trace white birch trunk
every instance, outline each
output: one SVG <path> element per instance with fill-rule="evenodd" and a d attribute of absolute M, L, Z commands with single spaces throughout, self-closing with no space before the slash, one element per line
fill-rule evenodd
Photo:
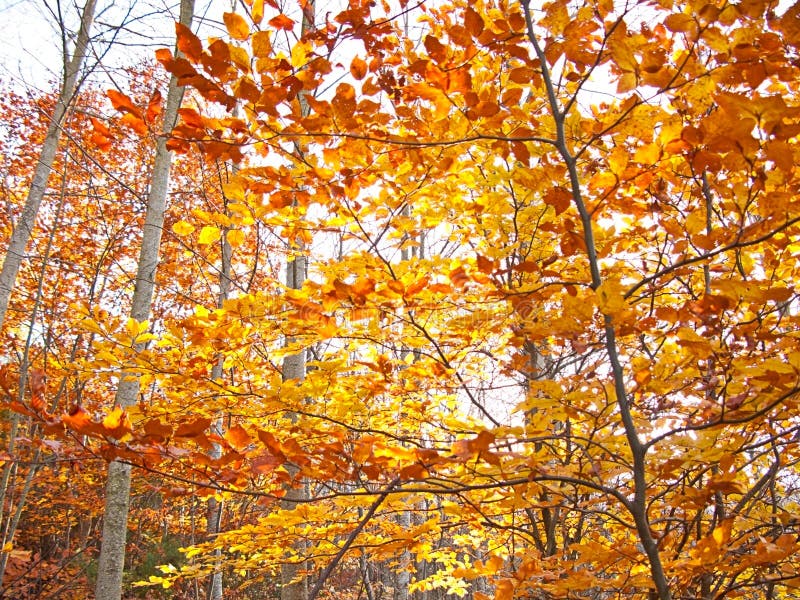
<path fill-rule="evenodd" d="M 158 137 L 151 181 L 130 317 L 140 322 L 149 318 L 154 292 L 160 245 L 166 207 L 172 157 L 171 153 L 166 147 L 167 138 L 176 121 L 183 94 L 183 88 L 177 85 L 177 79 L 173 76 L 170 80 L 164 111 L 164 135 Z M 117 600 L 121 599 L 131 480 L 131 469 L 129 465 L 114 461 L 108 467 L 102 539 L 96 587 L 96 600 Z M 139 393 L 139 381 L 134 374 L 122 373 L 115 399 L 117 405 L 124 408 L 135 404 Z M 191 28 L 195 0 L 181 0 L 180 22 Z"/>

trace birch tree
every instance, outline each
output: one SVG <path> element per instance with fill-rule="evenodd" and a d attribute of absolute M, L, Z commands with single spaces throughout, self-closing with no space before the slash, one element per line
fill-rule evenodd
<path fill-rule="evenodd" d="M 172 154 L 167 147 L 167 139 L 176 121 L 178 112 L 183 96 L 183 90 L 174 74 L 170 80 L 164 111 L 163 134 L 158 138 L 140 250 L 130 316 L 135 322 L 143 323 L 149 319 L 152 301 L 155 290 L 158 261 L 169 185 Z M 100 600 L 112 600 L 121 598 L 131 479 L 131 465 L 118 461 L 113 461 L 109 465 L 107 474 L 103 532 L 95 596 Z M 122 372 L 114 403 L 124 409 L 134 404 L 139 396 L 139 382 L 135 373 Z M 191 27 L 194 9 L 194 0 L 182 0 L 180 7 L 180 23 L 187 28 Z"/>

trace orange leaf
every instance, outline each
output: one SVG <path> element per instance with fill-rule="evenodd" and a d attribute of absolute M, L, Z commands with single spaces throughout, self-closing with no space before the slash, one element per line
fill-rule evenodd
<path fill-rule="evenodd" d="M 141 110 L 133 104 L 132 100 L 126 95 L 116 90 L 111 89 L 106 91 L 106 95 L 110 100 L 115 110 L 133 115 L 141 120 L 142 116 Z"/>
<path fill-rule="evenodd" d="M 34 394 L 31 399 L 31 406 L 34 410 L 38 412 L 42 412 L 45 408 L 46 403 L 45 402 L 44 397 L 38 394 Z"/>
<path fill-rule="evenodd" d="M 192 62 L 199 62 L 203 51 L 202 44 L 199 39 L 188 27 L 177 21 L 175 25 L 176 30 L 177 46 L 180 51 Z"/>
<path fill-rule="evenodd" d="M 356 56 L 352 61 L 350 67 L 350 71 L 352 75 L 355 79 L 360 80 L 366 76 L 368 69 L 367 63 L 362 59 Z"/>
<path fill-rule="evenodd" d="M 250 31 L 248 24 L 242 16 L 236 13 L 227 12 L 223 14 L 223 19 L 229 34 L 233 39 L 241 41 L 245 40 L 249 37 Z"/>
<path fill-rule="evenodd" d="M 131 113 L 128 113 L 122 116 L 120 122 L 129 127 L 133 130 L 140 135 L 146 134 L 148 130 L 147 126 L 143 119 L 139 116 L 135 115 Z"/>
<path fill-rule="evenodd" d="M 468 6 L 465 11 L 464 22 L 464 26 L 471 35 L 476 38 L 483 32 L 485 24 L 482 17 L 475 10 Z"/>
<path fill-rule="evenodd" d="M 103 419 L 102 424 L 104 434 L 116 439 L 120 439 L 131 432 L 131 424 L 127 413 L 121 407 L 116 407 Z"/>
<path fill-rule="evenodd" d="M 196 110 L 189 108 L 180 108 L 178 112 L 182 122 L 190 127 L 199 129 L 204 127 L 204 122 L 202 117 Z"/>
<path fill-rule="evenodd" d="M 493 273 L 496 267 L 495 262 L 479 254 L 476 257 L 476 264 L 479 271 L 487 275 Z"/>
<path fill-rule="evenodd" d="M 43 371 L 39 369 L 36 369 L 30 372 L 28 385 L 33 396 L 44 396 L 46 393 L 46 377 Z"/>
<path fill-rule="evenodd" d="M 494 600 L 513 600 L 514 592 L 514 587 L 512 581 L 508 579 L 504 579 L 497 582 L 496 584 Z"/>
<path fill-rule="evenodd" d="M 162 100 L 163 100 L 161 92 L 159 90 L 155 90 L 148 104 L 145 115 L 147 122 L 152 123 L 162 112 L 162 106 L 163 108 Z"/>
<path fill-rule="evenodd" d="M 421 480 L 428 476 L 428 471 L 423 465 L 416 463 L 402 468 L 399 473 L 400 478 L 403 480 Z"/>
<path fill-rule="evenodd" d="M 443 62 L 447 56 L 446 47 L 436 38 L 430 35 L 427 35 L 424 40 L 424 45 L 429 56 L 436 62 Z"/>
<path fill-rule="evenodd" d="M 238 451 L 242 450 L 252 443 L 252 439 L 249 433 L 240 425 L 236 424 L 226 431 L 223 437 L 230 443 L 232 447 Z"/>
<path fill-rule="evenodd" d="M 680 13 L 674 13 L 667 16 L 664 21 L 664 25 L 670 30 L 677 33 L 682 32 L 688 32 L 693 30 L 696 28 L 696 24 L 693 18 L 686 14 Z"/>
<path fill-rule="evenodd" d="M 76 405 L 70 408 L 69 412 L 62 417 L 62 422 L 72 429 L 81 433 L 87 433 L 93 424 L 94 424 L 89 414 L 80 406 Z"/>
<path fill-rule="evenodd" d="M 172 433 L 172 428 L 164 424 L 157 418 L 147 421 L 143 426 L 143 431 L 147 437 L 152 438 L 156 441 L 162 441 L 168 438 Z"/>
<path fill-rule="evenodd" d="M 107 151 L 112 145 L 114 138 L 109 128 L 101 121 L 93 117 L 89 117 L 93 127 L 93 132 L 90 138 L 93 144 L 103 151 Z"/>
<path fill-rule="evenodd" d="M 269 453 L 265 453 L 258 456 L 253 459 L 251 465 L 251 469 L 255 475 L 265 475 L 273 471 L 276 467 L 281 465 L 282 461 L 275 456 Z"/>
<path fill-rule="evenodd" d="M 272 45 L 270 35 L 270 33 L 265 31 L 258 31 L 253 36 L 251 42 L 253 54 L 255 57 L 260 58 L 269 56 L 272 50 Z"/>
<path fill-rule="evenodd" d="M 95 131 L 99 134 L 106 137 L 111 137 L 111 132 L 107 125 L 98 119 L 94 117 L 89 117 Z"/>

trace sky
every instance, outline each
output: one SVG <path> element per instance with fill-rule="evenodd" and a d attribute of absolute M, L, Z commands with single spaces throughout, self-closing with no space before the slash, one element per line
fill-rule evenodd
<path fill-rule="evenodd" d="M 63 20 L 72 32 L 77 29 L 84 0 L 0 0 L 0 22 L 10 24 L 0 29 L 0 81 L 17 89 L 35 89 L 50 92 L 61 78 L 62 50 L 59 21 L 59 5 Z M 92 34 L 97 52 L 109 51 L 102 59 L 102 65 L 129 65 L 138 61 L 153 60 L 153 53 L 157 48 L 170 47 L 174 44 L 173 22 L 178 19 L 179 0 L 99 0 Z M 197 0 L 195 22 L 202 25 L 206 36 L 223 30 L 220 21 L 222 12 L 230 9 L 232 0 Z M 88 60 L 86 64 L 97 64 L 100 57 L 96 56 Z M 102 72 L 95 72 L 95 79 L 104 79 Z"/>

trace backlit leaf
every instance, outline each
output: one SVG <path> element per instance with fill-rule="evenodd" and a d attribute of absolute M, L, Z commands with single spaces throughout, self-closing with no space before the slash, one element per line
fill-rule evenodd
<path fill-rule="evenodd" d="M 223 19 L 228 32 L 231 37 L 236 40 L 243 41 L 249 37 L 250 31 L 249 27 L 245 19 L 240 14 L 231 12 L 227 12 L 223 14 Z"/>
<path fill-rule="evenodd" d="M 221 237 L 221 230 L 215 226 L 207 225 L 202 228 L 199 236 L 198 237 L 198 243 L 202 245 L 212 244 L 218 241 Z"/>

